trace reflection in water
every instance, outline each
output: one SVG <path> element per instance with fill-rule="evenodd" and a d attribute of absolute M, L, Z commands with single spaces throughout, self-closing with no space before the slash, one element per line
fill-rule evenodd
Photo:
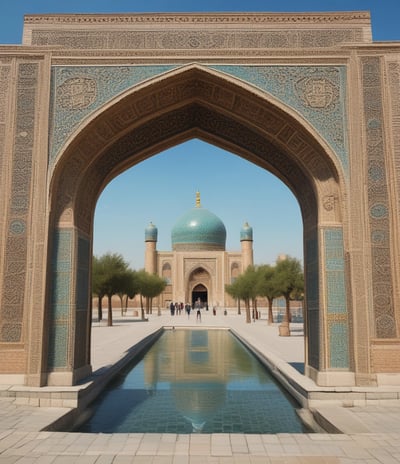
<path fill-rule="evenodd" d="M 258 433 L 303 432 L 302 427 L 290 399 L 283 393 L 265 369 L 249 351 L 233 336 L 227 330 L 178 330 L 166 331 L 133 369 L 122 374 L 105 395 L 93 407 L 94 415 L 80 430 L 95 432 L 139 432 L 212 433 L 225 432 Z"/>

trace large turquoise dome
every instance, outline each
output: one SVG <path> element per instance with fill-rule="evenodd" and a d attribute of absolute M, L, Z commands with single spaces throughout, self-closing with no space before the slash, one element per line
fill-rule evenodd
<path fill-rule="evenodd" d="M 171 233 L 172 247 L 173 251 L 224 250 L 226 241 L 226 230 L 222 221 L 214 214 L 208 210 L 200 206 L 200 202 L 199 195 L 197 195 L 196 203 L 196 207 L 191 209 L 178 219 L 173 228 Z"/>

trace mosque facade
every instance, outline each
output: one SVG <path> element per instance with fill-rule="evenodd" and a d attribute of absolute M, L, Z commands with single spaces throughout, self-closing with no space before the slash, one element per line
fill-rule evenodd
<path fill-rule="evenodd" d="M 159 306 L 165 308 L 169 306 L 171 302 L 194 304 L 199 301 L 203 307 L 223 308 L 235 306 L 236 302 L 225 292 L 225 285 L 233 282 L 249 265 L 253 265 L 253 229 L 245 222 L 240 232 L 240 238 L 241 248 L 240 252 L 231 252 L 226 250 L 226 228 L 220 218 L 207 209 L 202 207 L 199 192 L 196 192 L 196 205 L 183 214 L 174 225 L 171 232 L 171 251 L 157 251 L 157 244 L 158 229 L 152 222 L 145 230 L 145 270 L 150 273 L 156 274 L 165 279 L 168 284 L 159 299 Z"/>

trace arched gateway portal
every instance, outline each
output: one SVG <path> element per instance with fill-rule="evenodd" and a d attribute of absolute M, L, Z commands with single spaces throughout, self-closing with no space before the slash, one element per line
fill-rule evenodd
<path fill-rule="evenodd" d="M 373 45 L 368 13 L 309 14 L 305 15 L 256 14 L 84 16 L 26 16 L 23 47 L 1 47 L 1 66 L 0 135 L 2 204 L 0 373 L 3 381 L 31 385 L 69 385 L 90 374 L 90 268 L 95 204 L 104 186 L 122 171 L 169 147 L 195 137 L 231 151 L 275 174 L 294 192 L 300 205 L 304 227 L 304 255 L 306 286 L 306 373 L 321 385 L 373 385 L 400 381 L 399 296 L 399 191 L 400 141 L 393 135 L 400 115 L 400 63 L 399 44 Z"/>

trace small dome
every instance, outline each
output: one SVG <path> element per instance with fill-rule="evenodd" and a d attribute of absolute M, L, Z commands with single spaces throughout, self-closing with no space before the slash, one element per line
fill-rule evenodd
<path fill-rule="evenodd" d="M 246 222 L 243 226 L 240 232 L 240 240 L 243 241 L 252 241 L 253 239 L 253 230 L 251 226 Z"/>
<path fill-rule="evenodd" d="M 178 219 L 173 228 L 171 233 L 172 249 L 176 251 L 218 250 L 225 251 L 226 235 L 226 230 L 222 221 L 214 214 L 208 210 L 201 207 L 199 196 L 197 193 L 196 207 L 191 209 Z"/>
<path fill-rule="evenodd" d="M 145 230 L 145 241 L 152 241 L 157 242 L 158 231 L 156 226 L 151 222 L 150 223 L 146 229 Z"/>

